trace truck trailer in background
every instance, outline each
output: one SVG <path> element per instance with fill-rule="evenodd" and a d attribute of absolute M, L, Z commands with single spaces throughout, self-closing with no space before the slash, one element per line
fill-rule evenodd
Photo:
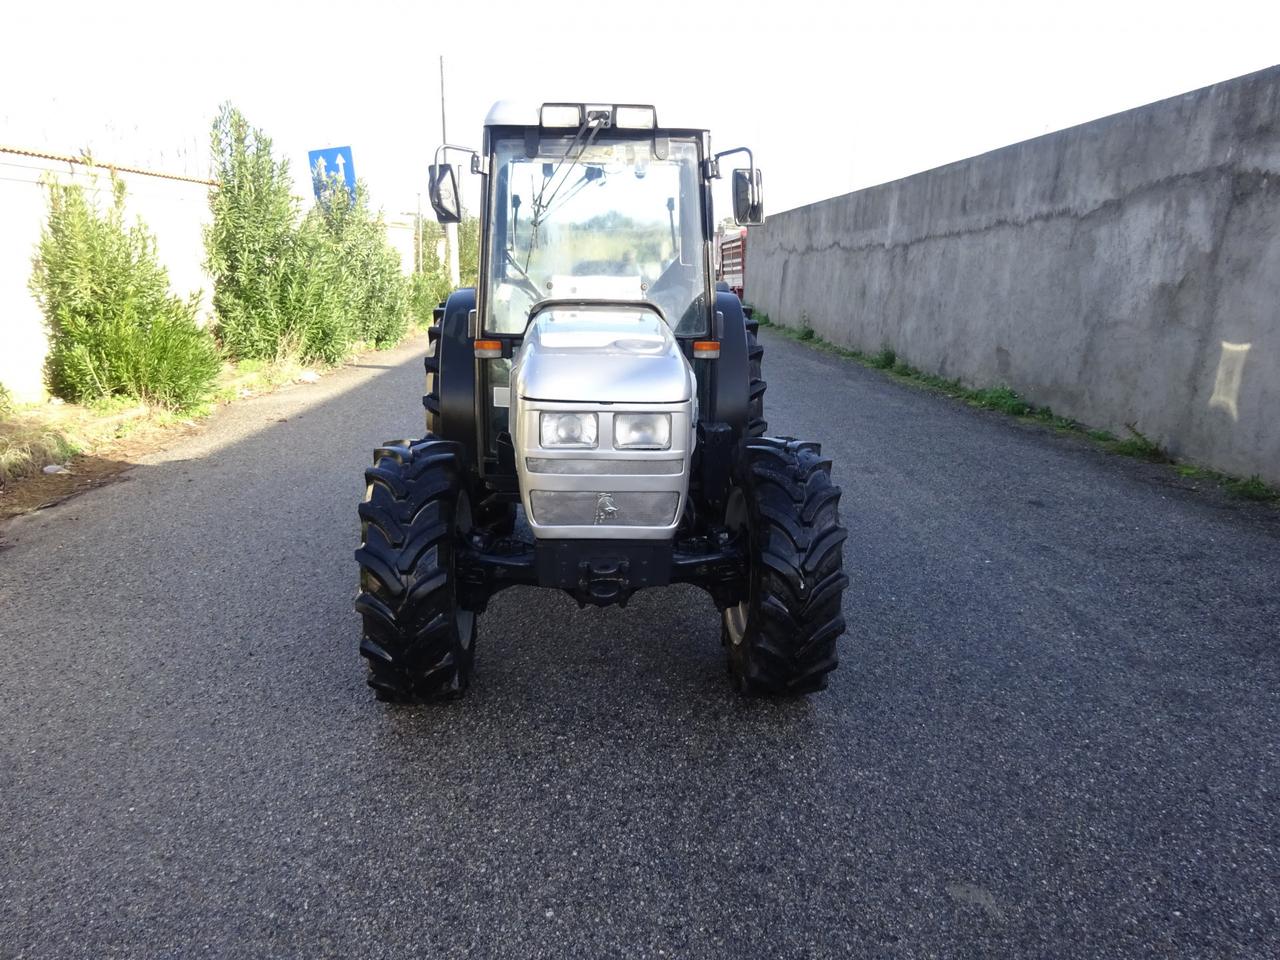
<path fill-rule="evenodd" d="M 716 260 L 716 278 L 725 282 L 740 299 L 744 299 L 745 279 L 745 260 L 748 229 L 735 227 L 722 230 L 717 235 L 715 248 Z"/>

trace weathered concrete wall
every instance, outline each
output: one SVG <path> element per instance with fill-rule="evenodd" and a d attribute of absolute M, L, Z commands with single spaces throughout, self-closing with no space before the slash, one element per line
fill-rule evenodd
<path fill-rule="evenodd" d="M 1280 66 L 1066 130 L 903 179 L 776 215 L 750 233 L 746 299 L 786 326 L 809 325 L 831 342 L 870 351 L 889 345 L 914 366 L 979 386 L 1005 384 L 1058 412 L 1123 435 L 1128 422 L 1176 454 L 1224 470 L 1280 483 Z"/>

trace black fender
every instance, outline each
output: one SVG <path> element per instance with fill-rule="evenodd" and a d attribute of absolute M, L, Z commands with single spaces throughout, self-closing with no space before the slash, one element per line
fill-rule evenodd
<path fill-rule="evenodd" d="M 435 310 L 437 321 L 427 332 L 435 350 L 423 359 L 427 377 L 427 391 L 423 398 L 428 434 L 461 444 L 464 451 L 463 462 L 470 465 L 476 464 L 476 372 L 476 364 L 470 328 L 470 314 L 475 309 L 476 293 L 475 288 L 462 288 L 450 293 L 442 307 Z"/>
<path fill-rule="evenodd" d="M 720 357 L 712 363 L 711 410 L 703 419 L 729 424 L 735 440 L 741 440 L 745 435 L 749 416 L 750 372 L 745 318 L 741 302 L 733 292 L 718 291 L 715 295 L 715 335 L 720 344 Z"/>
<path fill-rule="evenodd" d="M 716 291 L 713 335 L 720 343 L 720 357 L 709 362 L 710 380 L 706 407 L 700 414 L 699 437 L 694 469 L 699 478 L 704 501 L 717 513 L 723 509 L 741 447 L 748 434 L 750 418 L 751 372 L 746 320 L 739 298 L 732 292 Z"/>

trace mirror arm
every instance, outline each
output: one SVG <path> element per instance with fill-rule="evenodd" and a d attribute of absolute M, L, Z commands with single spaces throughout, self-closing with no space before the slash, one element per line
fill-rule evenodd
<path fill-rule="evenodd" d="M 442 154 L 449 150 L 468 154 L 471 158 L 470 165 L 471 172 L 475 174 L 488 175 L 488 165 L 476 149 L 464 146 L 452 144 L 442 144 L 436 148 L 434 160 L 435 165 L 440 165 Z"/>
<path fill-rule="evenodd" d="M 754 161 L 752 151 L 747 147 L 743 146 L 716 153 L 707 163 L 708 168 L 707 177 L 720 180 L 721 176 L 719 162 L 721 158 L 737 153 L 746 153 L 748 157 L 749 168 L 752 181 L 754 184 Z"/>

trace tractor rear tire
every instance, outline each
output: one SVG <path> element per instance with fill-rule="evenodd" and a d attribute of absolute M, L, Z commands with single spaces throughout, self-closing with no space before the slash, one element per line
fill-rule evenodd
<path fill-rule="evenodd" d="M 363 540 L 355 555 L 360 567 L 360 591 L 354 605 L 363 622 L 360 652 L 369 662 L 368 682 L 381 701 L 422 702 L 460 696 L 468 688 L 473 668 L 477 613 L 463 609 L 458 600 L 456 556 L 471 528 L 471 505 L 464 487 L 460 445 L 430 438 L 386 444 L 374 453 L 374 466 L 365 471 L 366 495 L 359 507 Z"/>
<path fill-rule="evenodd" d="M 822 459 L 819 444 L 786 439 L 762 438 L 747 441 L 726 510 L 726 526 L 748 539 L 749 583 L 746 599 L 723 612 L 722 638 L 728 654 L 729 669 L 739 691 L 748 695 L 798 696 L 825 689 L 829 673 L 837 667 L 837 640 L 846 629 L 840 602 L 848 579 L 843 571 L 843 544 L 848 534 L 839 522 L 840 489 L 830 481 L 830 461 Z"/>

